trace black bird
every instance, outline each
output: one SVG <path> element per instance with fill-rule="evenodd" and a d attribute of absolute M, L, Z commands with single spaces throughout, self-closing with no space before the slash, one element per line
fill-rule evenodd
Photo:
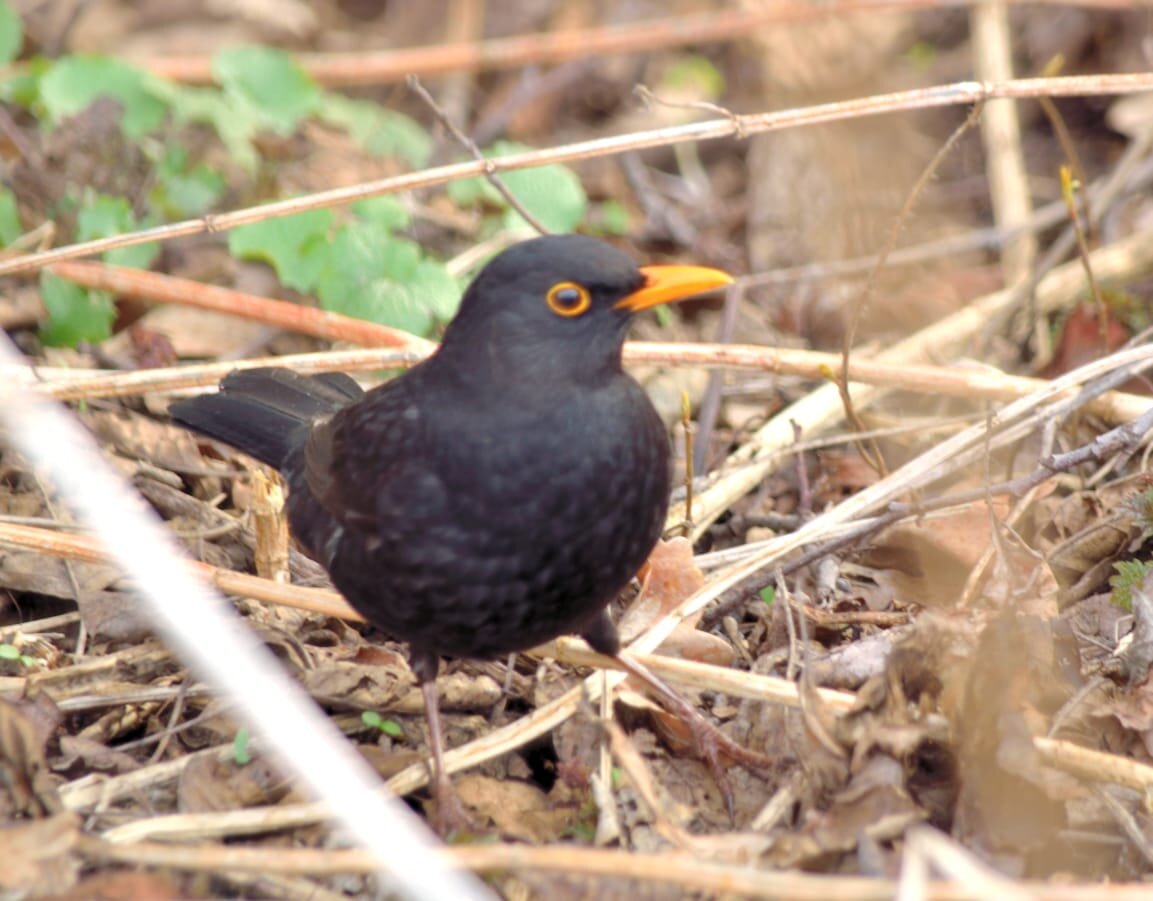
<path fill-rule="evenodd" d="M 668 504 L 670 473 L 668 435 L 642 387 L 622 369 L 621 350 L 633 313 L 729 284 L 732 278 L 718 270 L 686 266 L 637 266 L 627 255 L 597 239 L 570 235 L 537 238 L 514 246 L 495 257 L 471 283 L 434 356 L 368 393 L 343 374 L 304 376 L 277 367 L 234 372 L 222 381 L 219 393 L 177 402 L 170 407 L 174 419 L 234 446 L 281 470 L 289 486 L 288 517 L 297 540 L 328 570 L 334 584 L 367 620 L 409 645 L 412 668 L 423 689 L 430 729 L 439 817 L 453 817 L 458 809 L 445 770 L 434 682 L 440 656 L 493 657 L 523 650 L 566 633 L 581 634 L 596 651 L 616 656 L 621 645 L 605 609 L 640 568 L 660 535 Z"/>

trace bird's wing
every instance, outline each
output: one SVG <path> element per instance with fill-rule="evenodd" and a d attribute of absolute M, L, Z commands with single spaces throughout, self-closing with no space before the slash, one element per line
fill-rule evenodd
<path fill-rule="evenodd" d="M 315 422 L 308 435 L 304 452 L 304 480 L 316 501 L 342 525 L 364 531 L 373 531 L 379 528 L 378 514 L 382 500 L 398 494 L 419 505 L 423 498 L 406 496 L 419 489 L 421 481 L 412 470 L 424 466 L 424 422 L 417 413 L 416 394 L 405 377 L 372 390 L 360 401 L 341 410 L 334 415 Z"/>

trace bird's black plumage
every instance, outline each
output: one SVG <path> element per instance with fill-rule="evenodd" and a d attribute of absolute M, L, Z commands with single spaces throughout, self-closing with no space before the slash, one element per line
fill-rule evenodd
<path fill-rule="evenodd" d="M 170 408 L 174 418 L 280 468 L 289 484 L 289 523 L 300 542 L 328 570 L 335 585 L 368 620 L 410 645 L 414 669 L 424 682 L 434 677 L 439 655 L 489 657 L 527 648 L 566 632 L 583 634 L 598 651 L 613 654 L 619 646 L 604 609 L 643 563 L 660 534 L 669 494 L 669 452 L 666 431 L 641 387 L 621 369 L 621 348 L 633 311 L 723 284 L 727 277 L 712 270 L 695 270 L 697 279 L 668 277 L 689 270 L 676 267 L 639 268 L 629 257 L 604 242 L 580 236 L 552 236 L 521 243 L 495 257 L 471 284 L 435 355 L 397 378 L 363 394 L 347 376 L 302 376 L 275 368 L 237 372 L 224 379 L 219 393 L 178 402 Z"/>

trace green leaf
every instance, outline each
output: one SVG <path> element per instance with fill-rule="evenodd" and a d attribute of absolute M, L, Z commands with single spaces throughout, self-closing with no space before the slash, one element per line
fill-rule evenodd
<path fill-rule="evenodd" d="M 559 165 L 555 165 L 532 169 L 520 170 L 503 174 L 506 185 L 528 211 L 532 214 L 551 232 L 566 233 L 575 229 L 581 221 L 587 208 L 587 197 L 578 178 L 571 170 Z M 510 209 L 506 213 L 504 223 L 506 228 L 522 228 L 529 225 L 518 212 Z"/>
<path fill-rule="evenodd" d="M 41 298 L 48 315 L 48 322 L 42 323 L 40 334 L 43 343 L 50 346 L 74 346 L 81 341 L 99 342 L 109 337 L 116 312 L 112 297 L 108 292 L 89 291 L 46 272 L 42 272 L 39 281 Z"/>
<path fill-rule="evenodd" d="M 252 762 L 252 757 L 249 748 L 249 733 L 247 729 L 242 727 L 237 732 L 234 738 L 233 745 L 233 759 L 236 764 L 240 766 L 244 766 Z"/>
<path fill-rule="evenodd" d="M 174 145 L 165 148 L 156 170 L 156 181 L 150 193 L 150 202 L 168 218 L 185 218 L 199 216 L 208 211 L 220 197 L 226 183 L 220 173 L 206 166 L 193 166 L 189 164 L 187 151 L 182 146 Z"/>
<path fill-rule="evenodd" d="M 39 117 L 46 115 L 40 100 L 40 81 L 51 68 L 54 62 L 43 57 L 35 57 L 22 65 L 19 69 L 0 80 L 0 101 L 12 103 L 28 109 L 34 109 Z"/>
<path fill-rule="evenodd" d="M 244 103 L 244 110 L 232 103 L 216 88 L 196 87 L 181 85 L 159 79 L 152 79 L 147 86 L 151 94 L 164 102 L 170 109 L 175 120 L 180 124 L 199 123 L 211 127 L 224 144 L 231 158 L 249 173 L 256 169 L 259 159 L 252 142 L 262 126 L 258 118 Z"/>
<path fill-rule="evenodd" d="M 356 223 L 342 227 L 333 239 L 328 260 L 317 283 L 317 293 L 322 306 L 328 310 L 424 335 L 430 333 L 435 317 L 446 318 L 459 302 L 459 291 L 455 281 L 440 264 L 422 258 L 419 247 L 409 240 L 395 236 L 374 223 Z"/>
<path fill-rule="evenodd" d="M 1132 591 L 1141 587 L 1153 568 L 1153 562 L 1148 561 L 1128 560 L 1114 563 L 1115 574 L 1108 580 L 1111 588 L 1111 598 L 1113 602 L 1127 610 L 1132 610 Z"/>
<path fill-rule="evenodd" d="M 380 196 L 359 201 L 352 204 L 352 209 L 358 216 L 366 221 L 371 222 L 391 231 L 399 230 L 407 227 L 411 219 L 410 215 L 402 203 L 393 196 Z"/>
<path fill-rule="evenodd" d="M 237 258 L 261 260 L 272 265 L 283 285 L 301 292 L 312 292 L 328 255 L 328 235 L 333 219 L 331 211 L 322 209 L 299 213 L 292 216 L 270 219 L 233 229 L 229 234 L 229 250 Z"/>
<path fill-rule="evenodd" d="M 134 215 L 126 198 L 103 195 L 93 195 L 80 209 L 77 216 L 77 240 L 84 241 L 113 236 L 133 231 L 141 224 Z M 145 269 L 154 261 L 160 250 L 159 243 L 148 242 L 143 244 L 115 249 L 102 255 L 108 263 Z"/>
<path fill-rule="evenodd" d="M 369 728 L 377 730 L 393 738 L 402 738 L 404 734 L 403 729 L 400 724 L 393 720 L 384 718 L 377 711 L 363 711 L 361 715 L 362 723 Z"/>
<path fill-rule="evenodd" d="M 0 247 L 7 247 L 23 233 L 23 229 L 20 219 L 15 195 L 9 188 L 1 188 L 0 193 Z"/>
<path fill-rule="evenodd" d="M 483 203 L 500 207 L 508 206 L 506 201 L 487 179 L 476 177 L 449 182 L 446 186 L 446 193 L 453 205 L 463 208 L 471 207 Z"/>
<path fill-rule="evenodd" d="M 389 719 L 383 721 L 380 726 L 380 731 L 393 738 L 402 738 L 404 734 L 403 729 L 400 724 L 393 720 Z"/>
<path fill-rule="evenodd" d="M 21 653 L 17 647 L 10 644 L 4 643 L 0 645 L 0 660 L 7 660 L 14 661 L 20 659 Z"/>
<path fill-rule="evenodd" d="M 227 97 L 242 113 L 246 112 L 271 131 L 284 135 L 294 132 L 303 118 L 314 112 L 322 94 L 311 77 L 288 53 L 268 47 L 248 46 L 229 48 L 218 52 L 213 61 L 213 70 Z"/>
<path fill-rule="evenodd" d="M 152 76 L 118 59 L 89 55 L 62 56 L 40 80 L 40 97 L 51 120 L 55 124 L 86 109 L 98 98 L 110 97 L 119 101 L 123 108 L 121 127 L 129 137 L 140 137 L 157 129 L 163 122 L 167 106 L 153 94 L 149 86 Z"/>
<path fill-rule="evenodd" d="M 762 588 L 759 593 L 762 600 L 767 606 L 771 606 L 774 602 L 776 589 L 772 586 L 767 586 L 769 587 Z"/>
<path fill-rule="evenodd" d="M 0 64 L 5 64 L 15 59 L 21 50 L 23 39 L 22 23 L 20 17 L 5 0 L 0 0 Z"/>
<path fill-rule="evenodd" d="M 581 222 L 588 205 L 587 196 L 578 178 L 572 170 L 560 165 L 549 165 L 540 167 L 500 173 L 500 177 L 517 200 L 549 230 L 562 233 L 570 232 Z M 481 201 L 504 208 L 508 203 L 484 178 L 478 178 L 449 183 L 449 197 L 459 206 L 468 206 Z M 509 142 L 499 142 L 486 152 L 487 156 L 498 157 L 526 151 L 531 148 Z M 503 224 L 505 228 L 525 228 L 527 224 L 521 215 L 509 208 L 505 214 Z"/>
<path fill-rule="evenodd" d="M 658 95 L 669 93 L 684 94 L 689 93 L 701 100 L 716 101 L 725 91 L 725 77 L 708 58 L 695 54 L 678 57 L 665 71 L 656 90 Z"/>
<path fill-rule="evenodd" d="M 599 229 L 603 234 L 622 236 L 628 234 L 631 229 L 631 221 L 627 208 L 617 200 L 609 199 L 599 205 L 599 219 L 598 223 Z"/>
<path fill-rule="evenodd" d="M 428 135 L 416 121 L 402 114 L 383 108 L 372 102 L 350 98 L 339 94 L 326 92 L 314 111 L 317 117 L 333 125 L 345 129 L 357 144 L 374 155 L 384 157 L 398 157 L 414 167 L 424 166 L 431 153 L 432 142 Z"/>
<path fill-rule="evenodd" d="M 904 58 L 909 65 L 918 70 L 928 71 L 937 58 L 937 50 L 931 43 L 924 41 L 917 41 L 910 46 L 904 54 Z"/>
<path fill-rule="evenodd" d="M 404 732 L 400 724 L 393 720 L 389 719 L 383 719 L 378 728 L 381 732 L 393 738 L 403 738 Z"/>
<path fill-rule="evenodd" d="M 438 261 L 429 258 L 421 261 L 413 272 L 410 282 L 414 291 L 418 292 L 430 311 L 441 321 L 447 321 L 455 315 L 459 307 L 462 293 L 460 285 L 443 264 Z"/>

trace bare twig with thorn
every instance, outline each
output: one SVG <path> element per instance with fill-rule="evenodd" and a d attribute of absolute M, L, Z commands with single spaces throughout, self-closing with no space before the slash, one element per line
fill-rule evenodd
<path fill-rule="evenodd" d="M 449 133 L 477 160 L 485 164 L 484 176 L 500 194 L 508 204 L 528 222 L 539 234 L 546 235 L 551 232 L 537 217 L 533 215 L 511 191 L 497 173 L 491 161 L 485 157 L 480 148 L 451 121 L 443 109 L 424 87 L 416 76 L 409 76 L 406 81 L 409 88 L 426 104 Z"/>

